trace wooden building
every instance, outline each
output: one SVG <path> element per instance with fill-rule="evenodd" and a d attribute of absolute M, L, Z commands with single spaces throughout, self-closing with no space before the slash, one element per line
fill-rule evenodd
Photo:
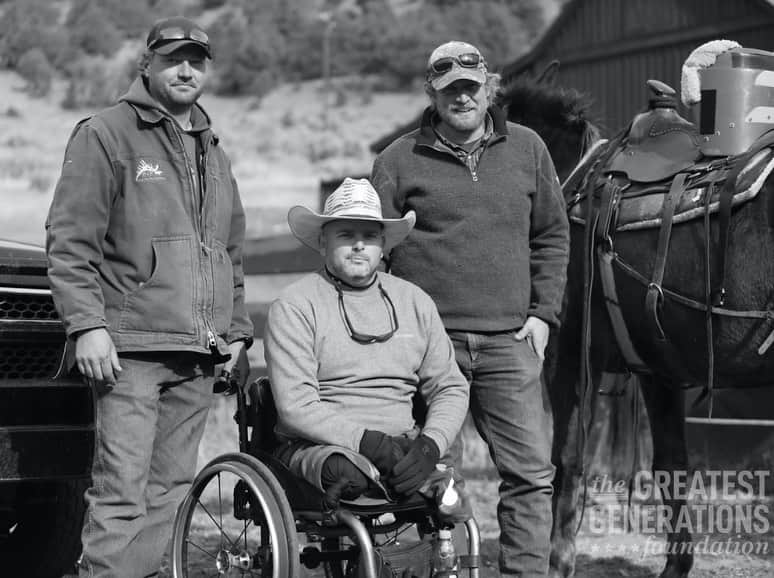
<path fill-rule="evenodd" d="M 530 52 L 504 68 L 502 72 L 505 81 L 522 73 L 539 74 L 554 58 L 560 62 L 559 83 L 589 93 L 595 100 L 594 111 L 606 136 L 610 136 L 626 125 L 647 103 L 646 79 L 661 80 L 679 91 L 682 64 L 692 51 L 705 42 L 718 39 L 734 40 L 745 47 L 774 51 L 774 1 L 759 0 L 569 0 L 557 18 Z"/>

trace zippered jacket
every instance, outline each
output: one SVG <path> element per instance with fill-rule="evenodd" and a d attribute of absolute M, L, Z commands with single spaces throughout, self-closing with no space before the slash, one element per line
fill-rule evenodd
<path fill-rule="evenodd" d="M 199 166 L 186 150 L 179 125 L 158 106 L 139 77 L 117 104 L 80 123 L 71 136 L 46 224 L 49 275 L 53 296 L 68 337 L 90 328 L 107 327 L 118 352 L 176 350 L 226 353 L 226 343 L 253 337 L 253 328 L 245 306 L 242 262 L 245 216 L 229 161 L 211 128 L 208 115 L 196 104 L 192 110 L 192 131 L 198 138 Z"/>
<path fill-rule="evenodd" d="M 470 165 L 439 139 L 432 126 L 433 110 L 426 110 L 419 128 L 397 139 L 375 159 L 371 180 L 380 196 L 385 217 L 398 217 L 410 210 L 416 211 L 416 225 L 406 239 L 393 249 L 389 258 L 391 272 L 420 286 L 433 298 L 447 329 L 474 332 L 508 331 L 521 327 L 529 316 L 537 317 L 552 325 L 558 325 L 569 253 L 569 228 L 565 204 L 555 170 L 545 144 L 535 132 L 526 127 L 506 121 L 501 109 L 491 106 L 492 131 L 475 166 Z"/>

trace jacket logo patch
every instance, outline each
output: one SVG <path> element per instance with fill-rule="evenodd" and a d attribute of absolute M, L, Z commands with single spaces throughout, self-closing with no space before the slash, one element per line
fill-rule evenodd
<path fill-rule="evenodd" d="M 154 164 L 151 164 L 141 158 L 136 169 L 136 176 L 135 178 L 136 182 L 159 180 L 163 180 L 166 178 L 160 168 L 158 163 Z"/>

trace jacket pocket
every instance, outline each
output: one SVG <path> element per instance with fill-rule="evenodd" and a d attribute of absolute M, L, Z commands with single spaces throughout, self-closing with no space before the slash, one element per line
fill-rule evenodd
<path fill-rule="evenodd" d="M 234 286 L 234 276 L 232 263 L 226 247 L 222 242 L 214 240 L 214 250 L 211 255 L 213 266 L 213 278 L 214 298 L 213 315 L 216 332 L 222 335 L 228 334 L 233 314 Z"/>
<path fill-rule="evenodd" d="M 153 268 L 150 277 L 133 291 L 125 295 L 118 330 L 131 331 L 184 334 L 193 335 L 196 331 L 194 304 L 194 294 L 195 290 L 193 258 L 193 241 L 191 236 L 176 236 L 152 238 Z"/>

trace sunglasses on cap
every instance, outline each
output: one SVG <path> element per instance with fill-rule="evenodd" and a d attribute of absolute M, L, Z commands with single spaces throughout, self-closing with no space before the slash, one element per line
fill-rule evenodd
<path fill-rule="evenodd" d="M 160 44 L 158 43 L 176 40 L 191 40 L 203 44 L 208 45 L 209 41 L 208 35 L 202 29 L 194 28 L 188 31 L 178 26 L 163 28 L 156 32 L 154 40 L 147 47 L 152 50 Z"/>
<path fill-rule="evenodd" d="M 485 60 L 480 54 L 474 53 L 466 53 L 456 56 L 449 56 L 440 58 L 431 63 L 430 68 L 431 72 L 438 75 L 444 74 L 451 70 L 455 62 L 461 66 L 467 68 L 475 68 L 481 65 L 485 65 Z"/>

